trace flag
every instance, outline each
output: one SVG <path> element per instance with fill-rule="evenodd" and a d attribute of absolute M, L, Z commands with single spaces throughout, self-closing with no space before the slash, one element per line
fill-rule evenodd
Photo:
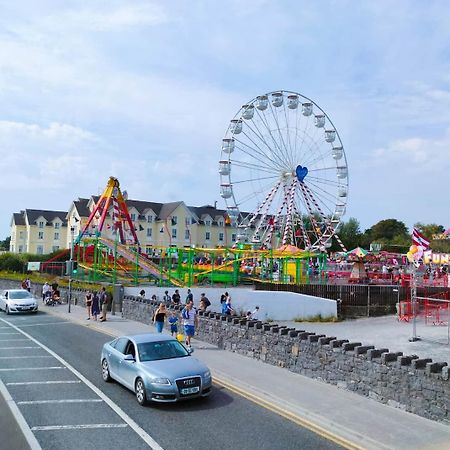
<path fill-rule="evenodd" d="M 144 227 L 141 227 L 143 226 L 139 224 L 139 231 L 143 231 L 144 229 Z"/>
<path fill-rule="evenodd" d="M 419 246 L 423 247 L 424 250 L 427 250 L 429 248 L 430 242 L 424 235 L 420 233 L 418 229 L 414 227 L 413 230 L 412 236 L 412 240 L 413 244 Z"/>

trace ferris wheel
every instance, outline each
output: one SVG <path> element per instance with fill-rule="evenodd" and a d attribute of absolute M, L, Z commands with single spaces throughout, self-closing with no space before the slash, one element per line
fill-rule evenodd
<path fill-rule="evenodd" d="M 231 121 L 222 142 L 221 156 L 219 161 L 220 193 L 227 205 L 227 214 L 232 224 L 237 225 L 236 244 L 243 243 L 251 244 L 256 248 L 277 248 L 283 245 L 291 245 L 310 250 L 323 250 L 329 247 L 333 236 L 339 240 L 336 230 L 345 212 L 348 194 L 348 168 L 344 148 L 338 133 L 327 114 L 314 102 L 301 94 L 289 91 L 275 91 L 257 97 L 243 105 Z"/>

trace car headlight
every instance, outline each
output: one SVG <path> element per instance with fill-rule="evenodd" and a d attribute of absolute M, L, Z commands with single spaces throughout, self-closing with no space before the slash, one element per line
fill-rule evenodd
<path fill-rule="evenodd" d="M 171 383 L 169 379 L 165 378 L 155 378 L 150 380 L 152 384 L 169 385 L 171 385 Z"/>
<path fill-rule="evenodd" d="M 204 377 L 202 378 L 209 379 L 211 378 L 211 373 L 209 370 L 207 371 L 202 375 Z"/>

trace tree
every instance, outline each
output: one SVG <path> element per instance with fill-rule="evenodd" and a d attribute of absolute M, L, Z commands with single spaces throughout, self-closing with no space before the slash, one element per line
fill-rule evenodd
<path fill-rule="evenodd" d="M 0 240 L 0 250 L 5 251 L 9 251 L 10 245 L 10 243 L 11 237 L 9 236 L 4 239 L 5 240 Z"/>
<path fill-rule="evenodd" d="M 427 239 L 432 240 L 434 235 L 441 235 L 445 230 L 445 228 L 441 225 L 433 224 L 435 223 L 429 224 L 424 224 L 420 222 L 419 222 L 414 225 L 415 229 L 416 227 Z"/>
<path fill-rule="evenodd" d="M 393 240 L 395 238 L 399 238 L 403 237 L 406 241 L 409 237 L 407 226 L 402 222 L 395 219 L 386 219 L 380 221 L 371 227 L 370 232 L 371 237 L 373 241 L 378 241 L 382 239 L 389 241 Z"/>
<path fill-rule="evenodd" d="M 349 250 L 361 245 L 362 235 L 360 228 L 360 224 L 356 218 L 351 217 L 347 222 L 342 222 L 339 226 L 337 232 L 338 235 L 347 249 Z"/>

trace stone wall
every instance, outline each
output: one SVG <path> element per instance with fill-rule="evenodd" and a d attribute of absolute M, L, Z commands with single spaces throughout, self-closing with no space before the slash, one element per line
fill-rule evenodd
<path fill-rule="evenodd" d="M 241 318 L 227 317 L 217 313 L 211 312 L 200 317 L 197 335 L 199 339 L 216 345 L 223 349 L 231 351 L 272 364 L 309 377 L 333 384 L 378 401 L 433 420 L 446 422 L 450 421 L 450 370 L 446 362 L 434 362 L 430 359 L 420 359 L 415 355 L 408 356 L 401 353 L 377 348 L 357 342 L 350 342 L 333 337 L 281 327 L 275 324 L 250 321 Z M 125 297 L 123 305 L 123 317 L 149 324 L 158 303 L 147 300 L 141 301 L 133 297 Z"/>

